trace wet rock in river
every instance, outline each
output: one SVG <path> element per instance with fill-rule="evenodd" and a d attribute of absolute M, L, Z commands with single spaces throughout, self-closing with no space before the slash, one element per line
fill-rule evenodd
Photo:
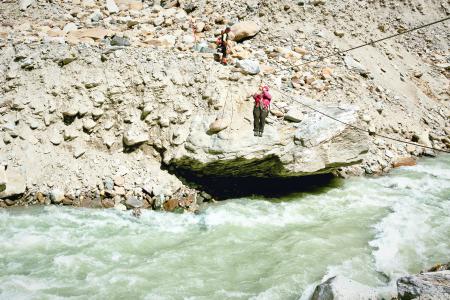
<path fill-rule="evenodd" d="M 397 280 L 398 296 L 398 300 L 423 299 L 450 299 L 450 270 L 443 270 L 445 271 L 429 272 L 402 277 Z"/>
<path fill-rule="evenodd" d="M 313 294 L 310 300 L 345 300 L 352 299 L 367 300 L 371 300 L 378 299 L 377 294 L 375 290 L 367 286 L 349 279 L 342 276 L 335 276 L 318 285 L 315 289 Z"/>
<path fill-rule="evenodd" d="M 174 211 L 178 206 L 178 200 L 176 199 L 170 199 L 166 201 L 165 201 L 163 205 L 165 211 L 169 211 L 170 212 Z"/>
<path fill-rule="evenodd" d="M 406 166 L 412 166 L 416 165 L 416 159 L 413 157 L 402 157 L 398 158 L 394 161 L 393 166 L 395 168 Z"/>

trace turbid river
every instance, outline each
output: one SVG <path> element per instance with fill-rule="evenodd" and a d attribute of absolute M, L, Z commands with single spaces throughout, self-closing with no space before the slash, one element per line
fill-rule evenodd
<path fill-rule="evenodd" d="M 199 215 L 163 213 L 145 210 L 140 219 L 132 217 L 128 211 L 78 209 L 56 206 L 0 210 L 0 299 L 169 299 L 300 299 L 307 299 L 313 285 L 325 278 L 339 274 L 377 288 L 386 294 L 395 289 L 395 279 L 404 274 L 417 272 L 436 263 L 450 261 L 450 156 L 442 156 L 436 159 L 422 159 L 418 166 L 399 169 L 384 177 L 335 180 L 330 185 L 308 193 L 301 193 L 278 199 L 246 198 L 231 200 L 208 206 Z"/>

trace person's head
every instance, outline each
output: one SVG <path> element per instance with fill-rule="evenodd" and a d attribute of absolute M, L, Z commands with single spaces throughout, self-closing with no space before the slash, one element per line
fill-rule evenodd
<path fill-rule="evenodd" d="M 226 27 L 225 32 L 225 33 L 229 33 L 231 30 L 231 28 L 230 27 Z"/>
<path fill-rule="evenodd" d="M 264 92 L 265 91 L 269 91 L 269 87 L 267 85 L 263 84 L 260 85 L 260 90 Z"/>

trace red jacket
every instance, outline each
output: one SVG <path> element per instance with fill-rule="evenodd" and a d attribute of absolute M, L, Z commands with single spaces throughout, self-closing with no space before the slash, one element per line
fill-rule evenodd
<path fill-rule="evenodd" d="M 262 93 L 260 94 L 255 94 L 253 97 L 255 101 L 255 106 L 257 107 L 261 107 L 261 104 L 264 109 L 268 110 L 269 108 L 272 97 L 269 92 L 268 89 L 264 89 Z"/>

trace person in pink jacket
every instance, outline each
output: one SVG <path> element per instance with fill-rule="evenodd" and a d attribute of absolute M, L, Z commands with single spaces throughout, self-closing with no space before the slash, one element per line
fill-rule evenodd
<path fill-rule="evenodd" d="M 260 86 L 261 93 L 256 93 L 253 97 L 255 102 L 253 111 L 254 121 L 254 136 L 262 137 L 263 132 L 264 130 L 265 120 L 268 115 L 270 107 L 270 103 L 272 99 L 272 97 L 269 92 L 269 87 L 265 85 Z"/>

